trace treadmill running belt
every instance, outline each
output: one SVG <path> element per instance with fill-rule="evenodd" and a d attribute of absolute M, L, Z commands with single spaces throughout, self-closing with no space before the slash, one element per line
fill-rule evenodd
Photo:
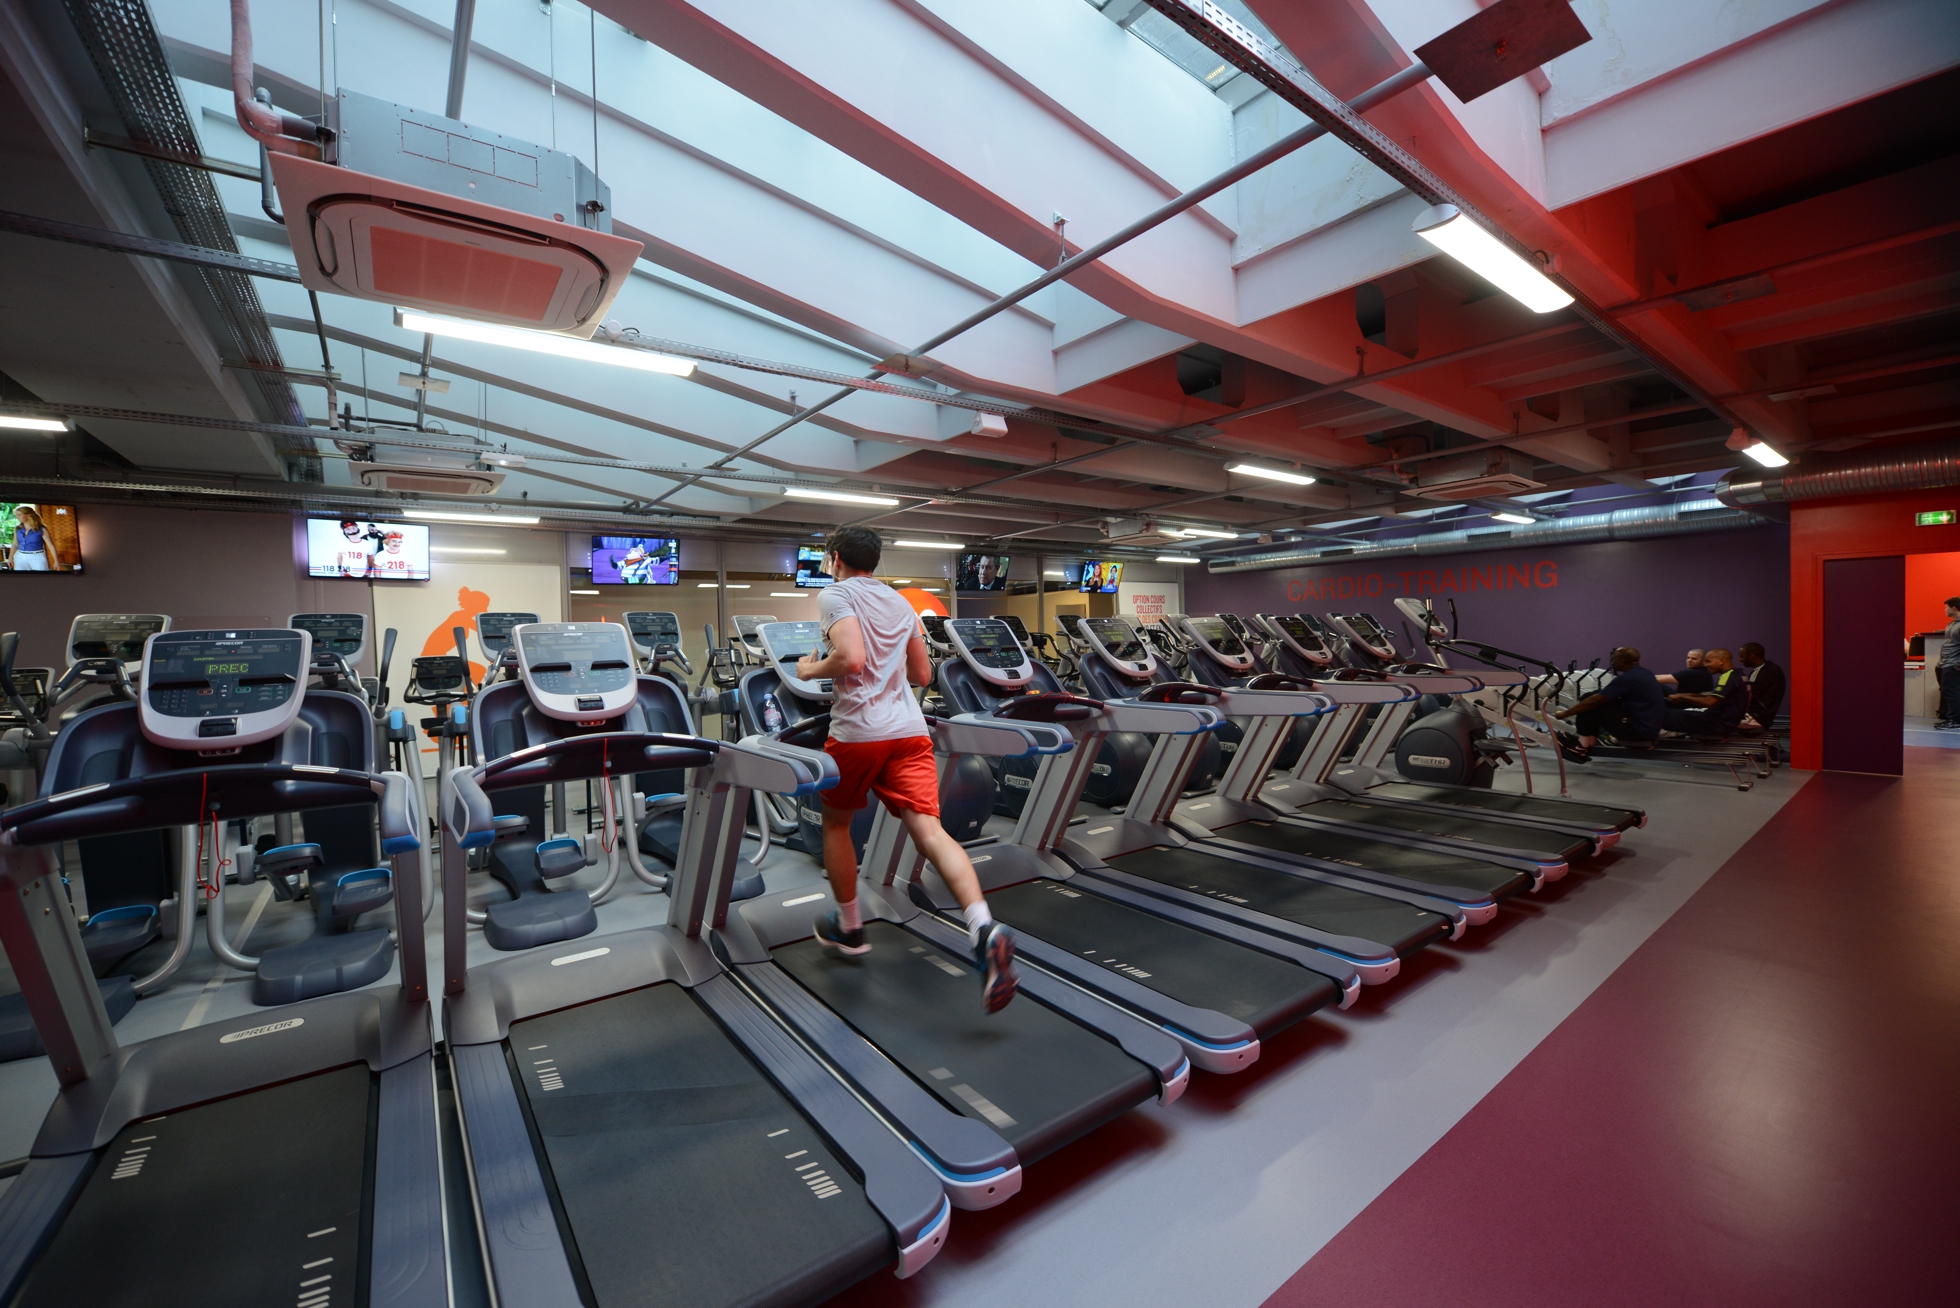
<path fill-rule="evenodd" d="M 14 1303 L 16 1308 L 73 1308 L 77 1305 L 141 1305 L 158 1308 L 304 1303 L 329 1308 L 352 1308 L 364 1278 L 362 1228 L 369 1140 L 371 1074 L 359 1064 L 127 1125 L 102 1152 L 74 1204 Z"/>
<path fill-rule="evenodd" d="M 856 958 L 829 954 L 813 939 L 779 947 L 772 956 L 787 972 L 954 1111 L 992 1127 L 1013 1146 L 1023 1163 L 1030 1162 L 1154 1096 L 1158 1088 L 1153 1073 L 1112 1043 L 1024 994 L 996 1015 L 983 1012 L 978 975 L 969 960 L 938 949 L 890 922 L 868 921 L 864 930 L 873 950 Z"/>
<path fill-rule="evenodd" d="M 1214 896 L 1239 906 L 1332 933 L 1378 942 L 1404 957 L 1449 933 L 1450 919 L 1401 900 L 1369 894 L 1224 858 L 1199 848 L 1152 847 L 1106 860 L 1110 867 L 1169 886 Z"/>
<path fill-rule="evenodd" d="M 1591 838 L 1542 829 L 1454 815 L 1399 809 L 1383 803 L 1370 803 L 1365 797 L 1352 800 L 1321 800 L 1300 806 L 1301 815 L 1355 823 L 1411 833 L 1472 842 L 1531 855 L 1568 861 L 1591 852 Z"/>
<path fill-rule="evenodd" d="M 1055 946 L 1186 1004 L 1215 1010 L 1243 1021 L 1265 1038 L 1341 997 L 1337 986 L 1330 979 L 1282 959 L 1043 877 L 993 892 L 988 904 L 1001 919 Z"/>
<path fill-rule="evenodd" d="M 1478 788 L 1404 783 L 1384 783 L 1370 788 L 1367 794 L 1384 798 L 1456 805 L 1471 809 L 1587 825 L 1609 830 L 1624 830 L 1638 823 L 1641 813 L 1637 810 Z"/>
<path fill-rule="evenodd" d="M 788 1292 L 819 1299 L 866 1276 L 894 1257 L 891 1233 L 815 1129 L 680 985 L 663 983 L 511 1025 L 507 1046 L 588 1284 L 600 1308 L 775 1304 Z"/>
<path fill-rule="evenodd" d="M 1466 856 L 1392 844 L 1382 840 L 1284 822 L 1245 822 L 1213 829 L 1216 837 L 1276 851 L 1351 865 L 1364 870 L 1431 885 L 1487 893 L 1494 899 L 1503 899 L 1528 889 L 1532 878 L 1525 872 Z"/>

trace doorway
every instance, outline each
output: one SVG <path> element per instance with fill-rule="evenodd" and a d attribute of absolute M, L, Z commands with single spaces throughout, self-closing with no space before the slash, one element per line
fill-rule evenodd
<path fill-rule="evenodd" d="M 1904 667 L 1897 641 L 1906 609 L 1906 557 L 1889 557 L 1826 560 L 1824 564 L 1823 699 L 1823 765 L 1825 769 L 1896 775 L 1903 773 Z"/>
<path fill-rule="evenodd" d="M 1960 748 L 1960 732 L 1935 731 L 1940 694 L 1936 670 L 1946 624 L 1944 609 L 1946 599 L 1960 596 L 1960 552 L 1907 555 L 1905 559 L 1905 596 L 1902 635 L 1905 641 L 1904 742 L 1907 746 Z"/>

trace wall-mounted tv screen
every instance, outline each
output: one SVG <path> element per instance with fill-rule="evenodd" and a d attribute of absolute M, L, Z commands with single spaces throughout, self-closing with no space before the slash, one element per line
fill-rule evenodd
<path fill-rule="evenodd" d="M 818 546 L 798 546 L 796 560 L 795 583 L 798 588 L 822 587 L 830 585 L 834 578 L 824 571 L 824 549 Z"/>
<path fill-rule="evenodd" d="M 957 586 L 959 590 L 999 591 L 1007 589 L 1010 556 L 970 553 L 961 555 L 957 570 Z"/>
<path fill-rule="evenodd" d="M 0 501 L 0 570 L 19 572 L 81 573 L 83 569 L 75 507 L 71 505 Z"/>
<path fill-rule="evenodd" d="M 1120 561 L 1086 561 L 1082 566 L 1079 588 L 1080 593 L 1117 593 L 1124 564 Z"/>
<path fill-rule="evenodd" d="M 678 583 L 678 541 L 674 539 L 615 536 L 593 536 L 591 555 L 591 578 L 594 584 L 640 584 L 673 585 Z"/>
<path fill-rule="evenodd" d="M 429 581 L 429 528 L 422 524 L 375 522 L 357 519 L 308 519 L 308 576 L 379 580 Z"/>

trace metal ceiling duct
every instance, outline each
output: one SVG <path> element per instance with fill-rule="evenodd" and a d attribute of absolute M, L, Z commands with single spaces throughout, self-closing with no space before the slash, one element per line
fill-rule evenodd
<path fill-rule="evenodd" d="M 1480 549 L 1504 549 L 1582 543 L 1596 541 L 1642 539 L 1763 525 L 1763 518 L 1706 499 L 1673 505 L 1644 507 L 1544 521 L 1507 530 L 1496 528 L 1435 532 L 1377 544 L 1286 549 L 1212 561 L 1206 569 L 1213 574 L 1344 563 L 1388 557 L 1448 554 Z"/>
<path fill-rule="evenodd" d="M 1714 492 L 1724 504 L 1743 509 L 1834 497 L 1960 486 L 1960 441 L 1950 440 L 1878 451 L 1757 474 L 1746 472 L 1732 473 Z"/>
<path fill-rule="evenodd" d="M 199 156 L 202 149 L 166 59 L 152 19 L 144 0 L 66 0 L 65 9 L 129 138 L 181 155 Z M 304 426 L 306 419 L 294 392 L 277 371 L 285 365 L 255 289 L 247 274 L 218 268 L 200 268 L 197 274 L 210 298 L 232 358 L 247 365 L 245 381 L 277 423 Z M 201 170 L 146 156 L 142 163 L 182 242 L 235 255 L 239 250 L 211 176 Z M 295 480 L 319 482 L 323 477 L 313 440 L 285 435 L 275 439 L 280 450 L 292 463 Z"/>

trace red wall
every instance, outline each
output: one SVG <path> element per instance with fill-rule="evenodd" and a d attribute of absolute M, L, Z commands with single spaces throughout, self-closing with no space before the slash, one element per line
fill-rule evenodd
<path fill-rule="evenodd" d="M 1960 553 L 1918 555 L 1907 557 L 1905 567 L 1906 597 L 1903 634 L 1908 638 L 1917 634 L 1943 630 L 1946 625 L 1943 605 L 1948 598 L 1960 596 Z"/>
<path fill-rule="evenodd" d="M 1914 514 L 1923 511 L 1960 508 L 1960 490 L 1950 490 L 1869 496 L 1792 505 L 1790 538 L 1791 692 L 1792 761 L 1797 768 L 1816 769 L 1823 767 L 1822 729 L 1823 709 L 1823 564 L 1829 559 L 1960 552 L 1960 526 L 1915 527 Z M 1938 624 L 1937 600 L 1932 621 L 1919 625 L 1909 591 L 1906 629 L 1929 629 Z"/>

